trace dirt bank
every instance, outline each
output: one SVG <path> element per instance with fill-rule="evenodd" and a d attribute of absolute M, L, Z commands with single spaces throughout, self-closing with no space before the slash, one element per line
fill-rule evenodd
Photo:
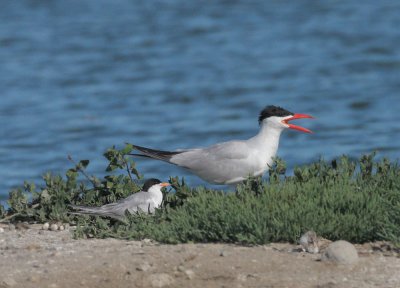
<path fill-rule="evenodd" d="M 148 240 L 138 241 L 129 241 L 110 239 L 87 239 L 75 240 L 71 238 L 71 232 L 67 230 L 54 232 L 41 230 L 41 225 L 32 225 L 27 229 L 8 230 L 8 226 L 3 225 L 4 231 L 0 233 L 0 287 L 112 287 L 331 287 L 400 287 L 400 257 L 398 251 L 393 251 L 388 243 L 375 243 L 356 246 L 360 257 L 358 264 L 351 266 L 343 266 L 319 261 L 320 254 L 310 254 L 297 251 L 298 246 L 289 244 L 272 244 L 263 246 L 249 247 L 221 244 L 203 244 L 161 245 Z"/>

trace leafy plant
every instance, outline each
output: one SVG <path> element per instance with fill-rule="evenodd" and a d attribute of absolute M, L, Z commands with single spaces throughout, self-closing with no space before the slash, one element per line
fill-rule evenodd
<path fill-rule="evenodd" d="M 39 190 L 33 184 L 25 183 L 24 187 L 10 191 L 9 207 L 6 213 L 0 209 L 0 217 L 41 221 L 58 220 L 76 224 L 75 237 L 112 237 L 126 239 L 151 238 L 164 243 L 197 242 L 224 242 L 248 244 L 261 244 L 273 241 L 297 241 L 301 234 L 308 230 L 313 230 L 324 237 L 333 240 L 341 239 L 361 243 L 369 241 L 384 240 L 400 242 L 400 170 L 397 163 L 392 163 L 387 159 L 376 161 L 373 154 L 363 156 L 357 161 L 344 156 L 329 162 L 322 159 L 317 162 L 294 169 L 294 175 L 287 176 L 284 162 L 280 159 L 276 159 L 269 173 L 268 181 L 257 178 L 250 178 L 231 192 L 211 190 L 203 187 L 189 188 L 184 180 L 177 177 L 171 177 L 170 182 L 176 193 L 167 193 L 164 198 L 163 207 L 151 215 L 139 213 L 133 215 L 127 214 L 125 223 L 106 218 L 89 216 L 76 216 L 68 213 L 68 204 L 97 206 L 116 201 L 140 190 L 137 180 L 142 177 L 136 169 L 135 162 L 128 156 L 133 147 L 129 144 L 119 151 L 113 147 L 106 151 L 105 156 L 110 162 L 107 169 L 110 173 L 101 180 L 87 174 L 88 161 L 84 160 L 74 164 L 74 168 L 67 170 L 65 178 L 48 173 L 44 175 L 45 186 Z"/>
<path fill-rule="evenodd" d="M 116 171 L 118 170 L 129 171 L 127 175 L 123 174 L 115 175 L 111 174 L 106 176 L 101 180 L 94 176 L 89 176 L 86 171 L 89 164 L 89 160 L 82 160 L 76 163 L 69 155 L 68 158 L 75 166 L 67 171 L 65 177 L 48 173 L 43 176 L 45 186 L 38 191 L 34 184 L 25 182 L 24 186 L 10 191 L 8 202 L 9 207 L 7 212 L 2 216 L 16 220 L 26 220 L 43 222 L 46 221 L 60 221 L 73 223 L 77 216 L 67 213 L 71 210 L 68 207 L 69 204 L 96 206 L 114 202 L 131 194 L 140 190 L 140 187 L 132 175 L 139 179 L 140 175 L 136 170 L 132 159 L 125 159 L 127 154 L 132 150 L 132 146 L 128 145 L 119 151 L 113 147 L 108 149 L 104 155 L 110 162 L 106 171 Z"/>

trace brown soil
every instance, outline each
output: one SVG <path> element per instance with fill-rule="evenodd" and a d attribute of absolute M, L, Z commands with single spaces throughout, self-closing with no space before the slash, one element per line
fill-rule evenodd
<path fill-rule="evenodd" d="M 357 264 L 350 266 L 319 261 L 321 254 L 311 254 L 299 251 L 298 246 L 289 244 L 274 244 L 250 247 L 222 244 L 199 244 L 165 245 L 146 240 L 140 241 L 129 241 L 110 239 L 87 239 L 75 240 L 71 238 L 71 231 L 43 231 L 40 224 L 14 230 L 10 230 L 3 224 L 4 232 L 0 233 L 0 287 L 108 287 L 291 287 L 400 287 L 400 253 L 387 243 L 372 243 L 356 246 L 360 258 Z"/>

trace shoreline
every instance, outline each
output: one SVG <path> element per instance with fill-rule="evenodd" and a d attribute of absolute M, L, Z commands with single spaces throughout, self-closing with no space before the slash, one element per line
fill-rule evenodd
<path fill-rule="evenodd" d="M 36 224 L 22 226 L 15 230 L 9 230 L 7 225 L 1 224 L 4 230 L 0 235 L 0 251 L 2 260 L 0 264 L 0 287 L 129 287 L 184 287 L 331 287 L 400 287 L 400 251 L 394 248 L 387 242 L 377 242 L 356 245 L 360 261 L 353 265 L 341 265 L 319 261 L 321 254 L 312 254 L 298 251 L 299 245 L 284 243 L 275 243 L 257 246 L 242 246 L 231 244 L 214 243 L 204 244 L 199 243 L 170 245 L 160 244 L 147 239 L 140 241 L 131 241 L 112 239 L 72 239 L 71 226 L 63 231 L 46 231 L 41 229 L 42 225 Z"/>

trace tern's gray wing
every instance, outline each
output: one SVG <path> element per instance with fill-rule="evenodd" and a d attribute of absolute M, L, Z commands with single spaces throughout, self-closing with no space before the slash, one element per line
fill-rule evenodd
<path fill-rule="evenodd" d="M 134 213 L 140 210 L 146 213 L 150 212 L 150 213 L 154 212 L 154 209 L 159 207 L 160 203 L 155 203 L 151 193 L 145 192 L 139 192 L 134 194 L 133 194 L 126 198 L 122 199 L 116 203 L 112 203 L 104 205 L 100 207 L 93 207 L 81 206 L 69 205 L 73 208 L 77 210 L 75 213 L 80 214 L 87 214 L 92 215 L 105 216 L 121 220 L 125 217 L 125 212 L 127 209 L 130 213 Z"/>
<path fill-rule="evenodd" d="M 254 153 L 254 149 L 251 149 L 245 141 L 230 141 L 211 146 L 203 149 L 194 149 L 186 151 L 171 157 L 170 162 L 183 167 L 187 168 L 205 180 L 209 182 L 220 184 L 228 184 L 240 181 L 255 173 L 254 168 L 255 167 L 254 162 L 260 161 Z"/>
<path fill-rule="evenodd" d="M 123 211 L 127 210 L 131 213 L 133 213 L 139 210 L 140 210 L 146 213 L 149 212 L 151 213 L 154 212 L 154 209 L 159 207 L 161 203 L 156 203 L 156 200 L 154 199 L 154 195 L 148 192 L 144 192 L 143 191 L 133 194 L 126 198 L 119 201 L 118 205 Z"/>

